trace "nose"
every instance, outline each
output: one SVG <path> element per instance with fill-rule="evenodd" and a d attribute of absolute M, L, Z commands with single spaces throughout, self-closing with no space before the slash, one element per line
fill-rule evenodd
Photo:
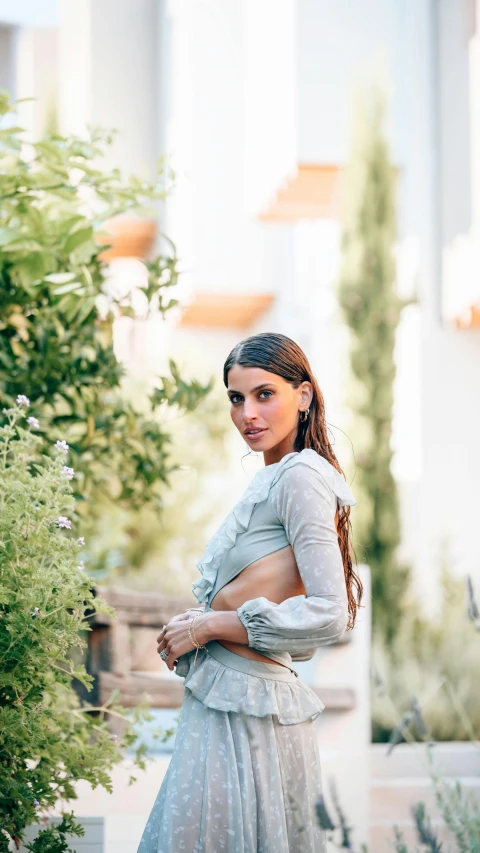
<path fill-rule="evenodd" d="M 257 418 L 257 414 L 256 409 L 256 401 L 246 398 L 244 402 L 243 413 L 244 420 L 248 423 Z"/>

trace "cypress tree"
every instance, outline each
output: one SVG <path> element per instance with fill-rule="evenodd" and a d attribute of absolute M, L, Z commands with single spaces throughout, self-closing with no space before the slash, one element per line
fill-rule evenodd
<path fill-rule="evenodd" d="M 338 287 L 338 298 L 343 317 L 349 329 L 350 346 L 349 355 L 352 383 L 349 403 L 352 413 L 352 432 L 356 466 L 355 484 L 358 507 L 355 543 L 370 567 L 372 576 L 373 630 L 390 643 L 395 635 L 402 612 L 402 602 L 409 579 L 409 569 L 400 563 L 397 556 L 400 534 L 399 506 L 397 488 L 391 471 L 392 451 L 391 446 L 394 380 L 395 376 L 394 348 L 396 331 L 402 309 L 410 300 L 402 300 L 397 293 L 395 252 L 396 234 L 396 176 L 384 130 L 385 116 L 385 99 L 380 89 L 373 89 L 368 96 L 358 97 L 351 155 L 346 171 L 345 194 L 346 203 L 341 245 L 342 261 Z"/>

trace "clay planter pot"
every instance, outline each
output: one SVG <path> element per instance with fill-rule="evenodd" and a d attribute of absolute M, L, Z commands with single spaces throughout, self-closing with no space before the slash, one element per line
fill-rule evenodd
<path fill-rule="evenodd" d="M 480 328 L 480 303 L 472 306 L 466 310 L 462 316 L 455 319 L 455 324 L 458 329 L 476 329 Z"/>
<path fill-rule="evenodd" d="M 110 232 L 106 234 L 98 235 L 97 240 L 98 245 L 111 245 L 111 247 L 102 252 L 99 257 L 101 261 L 109 263 L 113 258 L 125 257 L 143 259 L 147 257 L 152 250 L 157 233 L 157 221 L 131 217 L 121 216 L 110 219 L 106 222 L 102 230 Z"/>

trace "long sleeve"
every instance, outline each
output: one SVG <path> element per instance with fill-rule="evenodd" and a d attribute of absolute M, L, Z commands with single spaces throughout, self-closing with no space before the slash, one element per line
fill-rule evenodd
<path fill-rule="evenodd" d="M 299 652 L 336 642 L 346 631 L 348 612 L 348 603 L 343 564 L 335 524 L 337 496 L 323 473 L 306 464 L 296 464 L 283 471 L 271 490 L 268 499 L 276 516 L 285 528 L 287 538 L 292 547 L 306 593 L 289 598 L 279 604 L 270 601 L 263 596 L 246 601 L 236 611 L 248 633 L 248 645 L 260 650 Z"/>

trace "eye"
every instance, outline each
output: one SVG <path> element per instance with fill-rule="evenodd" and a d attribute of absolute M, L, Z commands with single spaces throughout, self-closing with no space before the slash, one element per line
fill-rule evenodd
<path fill-rule="evenodd" d="M 262 390 L 264 391 L 260 391 L 258 395 L 260 399 L 269 399 L 273 394 L 273 392 L 269 390 Z M 229 399 L 232 404 L 236 404 L 237 401 L 243 399 L 242 395 L 236 394 L 231 394 L 233 395 L 229 395 Z M 268 396 L 262 398 L 262 394 L 266 394 Z"/>

